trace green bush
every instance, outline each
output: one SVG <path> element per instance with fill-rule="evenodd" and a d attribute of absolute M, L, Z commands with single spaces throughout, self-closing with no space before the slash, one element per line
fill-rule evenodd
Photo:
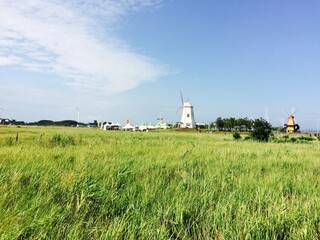
<path fill-rule="evenodd" d="M 291 142 L 296 142 L 297 140 L 297 139 L 293 137 L 291 138 L 290 139 Z"/>
<path fill-rule="evenodd" d="M 252 139 L 251 136 L 246 136 L 245 135 L 244 140 L 251 140 Z"/>
<path fill-rule="evenodd" d="M 73 137 L 71 136 L 63 136 L 59 134 L 55 134 L 51 137 L 50 141 L 49 141 L 51 146 L 62 146 L 64 147 L 68 145 L 75 145 L 75 142 Z"/>
<path fill-rule="evenodd" d="M 241 136 L 239 132 L 234 132 L 233 134 L 233 138 L 236 140 L 241 139 Z"/>
<path fill-rule="evenodd" d="M 251 132 L 251 137 L 256 140 L 261 141 L 268 141 L 269 137 L 272 132 L 272 128 L 271 124 L 264 119 L 261 118 L 259 119 L 254 120 L 253 127 L 254 128 L 252 134 Z"/>
<path fill-rule="evenodd" d="M 314 139 L 312 137 L 300 136 L 298 139 L 301 141 L 313 141 Z"/>

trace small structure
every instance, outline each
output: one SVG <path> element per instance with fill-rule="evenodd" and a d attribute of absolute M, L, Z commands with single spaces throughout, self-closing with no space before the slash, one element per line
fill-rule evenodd
<path fill-rule="evenodd" d="M 138 131 L 147 131 L 148 129 L 148 125 L 143 123 L 143 124 L 140 125 L 138 129 L 140 130 Z"/>
<path fill-rule="evenodd" d="M 134 131 L 135 129 L 135 127 L 134 126 L 130 124 L 129 120 L 126 120 L 126 125 L 122 127 L 122 130 L 129 131 Z"/>
<path fill-rule="evenodd" d="M 151 124 L 143 124 L 145 123 L 141 124 L 138 128 L 139 131 L 143 131 L 152 130 L 156 129 L 156 127 L 150 123 Z"/>
<path fill-rule="evenodd" d="M 3 125 L 10 125 L 13 121 L 13 120 L 6 118 L 0 118 L 0 124 Z"/>
<path fill-rule="evenodd" d="M 119 130 L 121 127 L 122 126 L 118 123 L 108 122 L 104 122 L 103 125 L 103 129 L 106 130 Z"/>
<path fill-rule="evenodd" d="M 158 129 L 169 129 L 170 127 L 171 126 L 166 123 L 159 123 L 155 125 L 155 128 Z"/>

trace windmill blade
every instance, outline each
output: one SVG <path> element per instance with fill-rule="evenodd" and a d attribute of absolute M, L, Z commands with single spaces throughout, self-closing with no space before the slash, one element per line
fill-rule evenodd
<path fill-rule="evenodd" d="M 182 109 L 183 105 L 182 105 L 176 110 L 176 114 L 177 113 Z"/>
<path fill-rule="evenodd" d="M 0 119 L 2 117 L 2 113 L 4 110 L 1 104 L 0 107 Z"/>
<path fill-rule="evenodd" d="M 190 98 L 189 98 L 185 101 L 188 102 L 190 101 Z"/>
<path fill-rule="evenodd" d="M 290 116 L 285 110 L 284 112 L 287 116 L 288 118 Z"/>
<path fill-rule="evenodd" d="M 183 95 L 181 90 L 180 93 L 180 94 L 182 105 L 184 104 Z"/>
<path fill-rule="evenodd" d="M 293 115 L 298 111 L 295 110 L 290 114 Z"/>

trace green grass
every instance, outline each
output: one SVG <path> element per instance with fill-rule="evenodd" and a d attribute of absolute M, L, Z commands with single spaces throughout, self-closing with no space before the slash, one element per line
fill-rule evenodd
<path fill-rule="evenodd" d="M 203 133 L 167 131 L 161 132 L 123 132 L 76 128 L 0 127 L 0 239 L 210 239 L 320 239 L 320 143 L 316 141 L 306 143 L 290 142 L 280 142 L 262 143 L 251 141 L 233 140 L 232 134 L 207 134 Z"/>

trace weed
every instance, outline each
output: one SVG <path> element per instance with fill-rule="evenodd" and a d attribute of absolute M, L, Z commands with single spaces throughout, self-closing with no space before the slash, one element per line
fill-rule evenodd
<path fill-rule="evenodd" d="M 14 142 L 12 137 L 9 137 L 6 141 L 6 145 L 8 146 L 12 146 Z"/>
<path fill-rule="evenodd" d="M 75 142 L 74 137 L 70 136 L 64 136 L 60 134 L 54 134 L 51 138 L 49 142 L 51 146 L 60 146 L 64 147 L 70 145 L 75 145 Z"/>

